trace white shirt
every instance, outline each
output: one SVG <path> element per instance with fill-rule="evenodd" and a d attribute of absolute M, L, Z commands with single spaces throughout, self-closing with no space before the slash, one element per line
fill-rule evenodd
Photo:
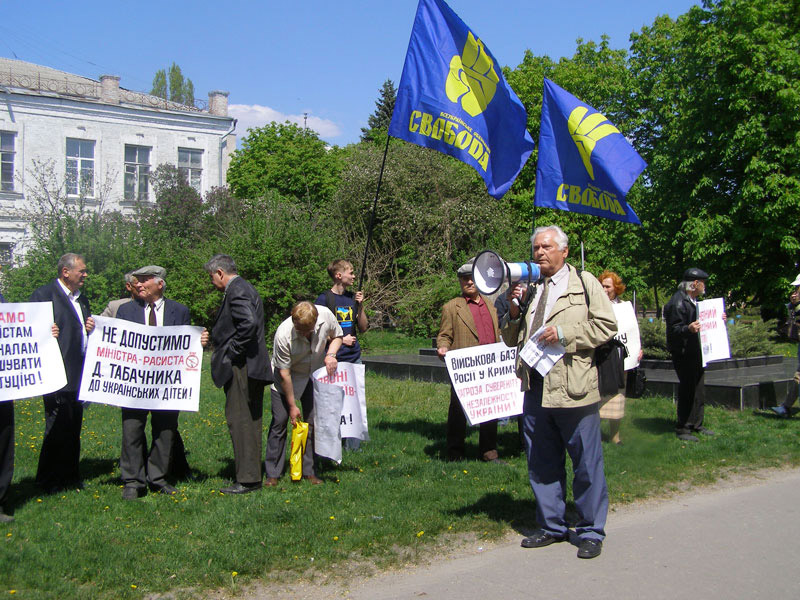
<path fill-rule="evenodd" d="M 81 290 L 77 290 L 73 293 L 66 287 L 60 279 L 57 280 L 62 290 L 70 301 L 70 303 L 76 315 L 81 326 L 80 328 L 82 333 L 82 352 L 85 354 L 88 342 L 88 335 L 85 328 L 84 320 L 80 304 L 77 302 L 81 294 Z"/>
<path fill-rule="evenodd" d="M 295 399 L 299 400 L 309 381 L 311 373 L 324 365 L 324 359 L 328 342 L 333 338 L 343 336 L 342 329 L 333 313 L 326 307 L 317 305 L 318 315 L 314 330 L 310 340 L 298 333 L 290 316 L 279 325 L 274 338 L 272 365 L 276 375 L 272 388 L 279 393 L 283 393 L 278 369 L 285 369 L 290 370 Z"/>
<path fill-rule="evenodd" d="M 156 316 L 156 326 L 163 326 L 164 322 L 164 308 L 165 302 L 163 297 L 154 303 L 155 312 Z M 150 310 L 150 303 L 144 305 L 144 324 L 149 326 Z"/>
<path fill-rule="evenodd" d="M 566 262 L 550 279 L 549 283 L 550 287 L 544 309 L 544 318 L 542 323 L 545 324 L 555 303 L 566 291 L 569 280 L 569 269 Z M 539 299 L 544 289 L 544 284 L 538 286 L 532 303 L 533 309 L 530 313 L 530 318 L 527 326 L 530 328 L 537 308 Z M 530 330 L 530 334 L 535 333 Z"/>

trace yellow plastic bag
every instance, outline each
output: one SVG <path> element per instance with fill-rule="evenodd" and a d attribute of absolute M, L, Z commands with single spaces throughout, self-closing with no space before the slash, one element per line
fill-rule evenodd
<path fill-rule="evenodd" d="M 305 450 L 308 432 L 308 423 L 297 420 L 293 426 L 290 459 L 290 472 L 292 481 L 299 481 L 302 477 L 302 463 Z"/>

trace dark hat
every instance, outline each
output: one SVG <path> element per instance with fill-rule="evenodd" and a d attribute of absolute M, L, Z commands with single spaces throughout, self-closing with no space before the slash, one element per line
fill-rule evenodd
<path fill-rule="evenodd" d="M 147 265 L 149 266 L 142 267 L 136 270 L 131 273 L 134 277 L 145 276 L 149 276 L 156 277 L 160 279 L 164 280 L 166 276 L 166 270 L 162 267 L 155 265 Z"/>
<path fill-rule="evenodd" d="M 457 275 L 460 277 L 472 276 L 473 268 L 474 258 L 462 265 L 457 269 Z"/>
<path fill-rule="evenodd" d="M 704 271 L 695 267 L 693 267 L 688 269 L 684 272 L 682 280 L 686 281 L 705 280 L 709 278 L 709 275 Z"/>

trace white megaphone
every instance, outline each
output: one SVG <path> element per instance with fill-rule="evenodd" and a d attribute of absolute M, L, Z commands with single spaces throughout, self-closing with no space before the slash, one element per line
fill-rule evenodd
<path fill-rule="evenodd" d="M 540 270 L 538 265 L 530 262 L 510 263 L 503 260 L 496 252 L 489 250 L 484 250 L 477 255 L 473 264 L 472 278 L 480 293 L 488 296 L 498 291 L 507 278 L 509 286 L 523 279 L 528 279 L 533 282 L 540 278 Z"/>

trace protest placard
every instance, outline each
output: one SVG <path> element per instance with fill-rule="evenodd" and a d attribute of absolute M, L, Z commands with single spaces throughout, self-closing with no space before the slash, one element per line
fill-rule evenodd
<path fill-rule="evenodd" d="M 700 324 L 700 331 L 702 358 L 703 366 L 712 361 L 730 358 L 730 349 L 726 325 L 723 317 L 724 311 L 724 299 L 716 298 L 697 302 L 698 320 Z"/>
<path fill-rule="evenodd" d="M 52 326 L 54 322 L 52 302 L 36 302 L 32 303 L 0 303 L 0 402 L 31 397 L 54 392 L 64 387 L 67 382 L 63 361 L 57 340 L 52 336 Z"/>
<path fill-rule="evenodd" d="M 340 424 L 342 417 L 344 390 L 342 386 L 325 383 L 320 380 L 312 378 L 314 410 L 314 454 L 328 458 L 340 464 L 342 459 L 342 440 Z"/>
<path fill-rule="evenodd" d="M 143 325 L 124 320 L 93 316 L 96 326 L 89 339 L 79 395 L 79 400 L 147 410 L 169 410 L 198 411 L 202 355 L 200 339 L 202 328 L 193 326 L 170 326 L 158 327 Z"/>
<path fill-rule="evenodd" d="M 490 420 L 521 414 L 524 395 L 520 390 L 521 384 L 515 373 L 516 348 L 506 346 L 503 342 L 447 351 L 445 361 L 451 381 L 470 425 L 474 425 Z"/>
<path fill-rule="evenodd" d="M 561 344 L 557 342 L 549 344 L 541 341 L 542 335 L 548 326 L 542 326 L 535 332 L 530 337 L 520 352 L 520 358 L 530 367 L 535 369 L 543 377 L 547 375 L 552 368 L 561 358 L 565 354 L 565 349 Z"/>
<path fill-rule="evenodd" d="M 311 374 L 312 379 L 328 384 L 336 385 L 342 388 L 344 392 L 344 396 L 340 420 L 341 437 L 357 438 L 365 441 L 369 441 L 365 389 L 365 366 L 362 364 L 339 362 L 334 377 L 328 377 L 325 366 Z"/>
<path fill-rule="evenodd" d="M 618 327 L 618 331 L 615 337 L 618 340 L 625 346 L 627 354 L 624 360 L 624 370 L 630 370 L 637 367 L 639 364 L 638 356 L 641 349 L 640 331 L 633 306 L 631 302 L 627 302 L 611 303 L 613 308 Z"/>

